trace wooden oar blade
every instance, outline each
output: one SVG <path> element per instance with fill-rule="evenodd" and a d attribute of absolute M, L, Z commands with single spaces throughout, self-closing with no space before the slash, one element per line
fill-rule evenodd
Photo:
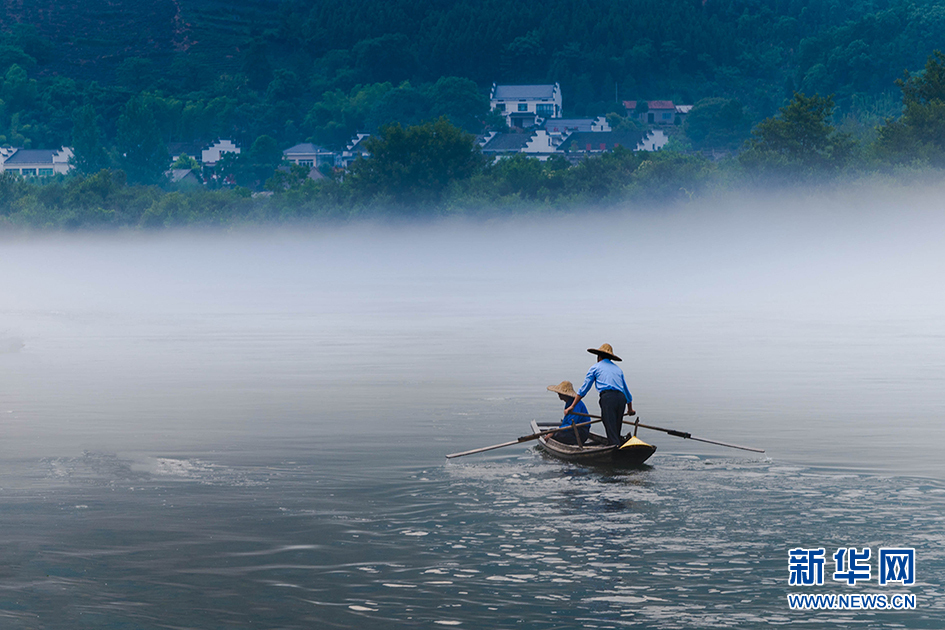
<path fill-rule="evenodd" d="M 638 419 L 632 422 L 627 420 L 622 421 L 624 424 L 660 431 L 674 436 L 726 447 L 750 451 L 760 453 L 764 453 L 765 449 L 760 449 L 705 439 L 692 436 L 690 433 L 686 432 L 643 424 Z M 574 415 L 596 418 L 600 418 L 600 416 L 590 414 L 574 413 Z"/>
<path fill-rule="evenodd" d="M 727 443 L 715 441 L 699 438 L 689 435 L 688 434 L 687 439 L 691 439 L 696 441 L 738 449 L 754 452 L 762 453 L 766 450 L 743 446 Z"/>
<path fill-rule="evenodd" d="M 455 458 L 467 455 L 474 454 L 505 447 L 536 439 L 548 435 L 556 433 L 561 430 L 561 426 L 548 430 L 520 437 L 516 440 L 493 445 L 462 452 L 445 455 L 447 459 Z M 596 423 L 598 420 L 591 421 L 567 426 L 567 428 L 585 426 Z"/>
<path fill-rule="evenodd" d="M 445 455 L 447 459 L 450 459 L 483 452 L 517 444 L 521 442 L 518 440 L 508 442 L 494 445 L 457 453 Z"/>

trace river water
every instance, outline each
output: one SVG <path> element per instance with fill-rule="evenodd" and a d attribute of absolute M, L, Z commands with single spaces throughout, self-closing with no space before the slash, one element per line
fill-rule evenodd
<path fill-rule="evenodd" d="M 945 393 L 945 221 L 939 189 L 876 189 L 788 198 L 742 199 L 670 210 L 404 225 L 363 224 L 319 229 L 5 237 L 0 246 L 0 628 L 369 628 L 457 626 L 471 628 L 754 628 L 766 624 L 812 627 L 945 628 Z M 567 378 L 578 384 L 594 359 L 584 349 L 606 342 L 615 346 L 643 422 L 717 440 L 767 449 L 762 455 L 641 431 L 659 450 L 641 469 L 587 468 L 548 459 L 526 444 L 447 461 L 444 455 L 525 436 L 530 419 L 555 420 L 562 405 L 545 387 Z M 912 610 L 791 610 L 786 597 L 793 593 L 915 595 Z M 914 548 L 915 584 L 878 584 L 880 548 Z M 871 548 L 871 579 L 851 585 L 835 580 L 833 553 L 840 547 Z M 826 549 L 823 585 L 790 585 L 789 549 Z"/>

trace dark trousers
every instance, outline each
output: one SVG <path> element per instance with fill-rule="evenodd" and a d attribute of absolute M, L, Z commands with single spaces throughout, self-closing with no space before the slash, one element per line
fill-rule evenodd
<path fill-rule="evenodd" d="M 605 390 L 600 393 L 599 405 L 600 403 L 601 414 L 608 439 L 611 444 L 621 444 L 620 436 L 622 427 L 622 419 L 627 403 L 626 398 L 622 392 L 615 390 Z"/>
<path fill-rule="evenodd" d="M 581 427 L 576 430 L 573 427 L 569 426 L 554 434 L 553 435 L 554 439 L 559 442 L 570 445 L 582 445 L 587 439 L 587 435 L 589 431 L 588 427 Z"/>

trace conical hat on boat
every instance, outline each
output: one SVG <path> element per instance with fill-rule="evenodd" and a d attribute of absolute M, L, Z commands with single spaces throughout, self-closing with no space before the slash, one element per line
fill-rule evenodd
<path fill-rule="evenodd" d="M 612 347 L 610 344 L 604 343 L 597 349 L 589 348 L 586 350 L 590 353 L 595 354 L 601 357 L 616 361 L 621 361 L 622 359 L 615 355 Z"/>
<path fill-rule="evenodd" d="M 576 392 L 574 391 L 573 384 L 569 381 L 566 380 L 557 385 L 548 386 L 547 390 L 573 398 L 577 396 Z"/>

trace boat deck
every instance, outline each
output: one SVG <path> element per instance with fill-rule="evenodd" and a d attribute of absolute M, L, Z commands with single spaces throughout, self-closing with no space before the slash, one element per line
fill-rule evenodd
<path fill-rule="evenodd" d="M 592 432 L 582 446 L 561 443 L 550 436 L 544 436 L 538 439 L 538 447 L 545 452 L 557 458 L 569 461 L 592 463 L 609 463 L 630 466 L 636 466 L 645 462 L 655 451 L 656 447 L 645 442 L 634 436 L 626 440 L 622 445 L 618 446 L 609 444 L 606 437 Z M 539 423 L 533 420 L 530 425 L 534 433 L 557 427 L 559 423 Z"/>

